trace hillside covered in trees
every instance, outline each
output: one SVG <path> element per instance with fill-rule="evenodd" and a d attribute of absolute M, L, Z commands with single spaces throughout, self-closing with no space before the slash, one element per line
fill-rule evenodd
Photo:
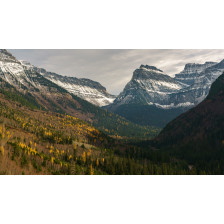
<path fill-rule="evenodd" d="M 140 147 L 135 142 L 139 140 L 122 139 L 109 136 L 94 127 L 74 116 L 43 110 L 39 108 L 35 101 L 30 100 L 29 95 L 25 97 L 12 91 L 8 92 L 1 91 L 0 96 L 0 145 L 1 149 L 0 158 L 0 173 L 3 174 L 184 174 L 194 172 L 189 170 L 187 164 L 182 161 L 173 161 L 168 155 L 159 153 L 151 149 Z"/>

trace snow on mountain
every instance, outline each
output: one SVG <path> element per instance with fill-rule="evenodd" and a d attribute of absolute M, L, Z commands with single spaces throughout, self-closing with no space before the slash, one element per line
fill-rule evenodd
<path fill-rule="evenodd" d="M 104 87 L 99 83 L 92 80 L 88 79 L 81 78 L 79 79 L 75 77 L 70 77 L 59 75 L 55 73 L 49 72 L 42 68 L 39 68 L 32 65 L 28 62 L 24 61 L 20 61 L 22 65 L 26 67 L 28 70 L 35 71 L 39 73 L 52 82 L 65 89 L 70 93 L 71 93 L 95 105 L 100 106 L 105 106 L 114 102 L 115 96 L 112 95 L 107 92 L 105 87 Z"/>
<path fill-rule="evenodd" d="M 80 97 L 81 98 L 86 100 L 93 104 L 97 105 L 98 106 L 105 106 L 114 102 L 115 96 L 112 95 L 107 92 L 105 87 L 103 87 L 100 83 L 93 81 L 89 79 L 79 79 L 74 77 L 70 77 L 58 75 L 54 73 L 48 73 L 48 72 L 44 74 L 44 78 L 45 77 L 53 82 L 58 85 L 65 89 L 69 92 Z"/>
<path fill-rule="evenodd" d="M 203 64 L 201 64 L 189 63 L 185 65 L 185 66 L 184 70 L 180 72 L 181 73 L 175 75 L 175 78 L 176 80 L 189 85 L 192 85 L 195 81 L 200 76 L 199 74 L 206 70 L 208 68 L 217 64 L 216 62 L 207 62 Z"/>
<path fill-rule="evenodd" d="M 184 70 L 180 73 L 175 75 L 175 80 L 190 84 L 187 88 L 183 89 L 180 94 L 184 94 L 185 98 L 185 99 L 190 98 L 192 103 L 195 105 L 199 104 L 201 102 L 205 99 L 209 92 L 211 86 L 214 81 L 223 73 L 224 69 L 224 60 L 222 60 L 222 61 L 218 63 L 214 62 L 207 62 L 204 64 L 188 64 L 186 65 Z"/>
<path fill-rule="evenodd" d="M 19 61 L 11 54 L 5 50 L 0 50 L 0 77 L 7 82 L 21 91 L 26 91 L 28 90 L 36 94 L 46 94 L 50 96 L 58 91 L 63 91 L 71 93 L 98 106 L 110 106 L 110 108 L 116 108 L 122 105 L 127 104 L 154 105 L 159 108 L 167 109 L 174 108 L 188 108 L 196 105 L 206 98 L 210 89 L 212 83 L 221 75 L 224 70 L 224 60 L 218 63 L 214 62 L 207 62 L 203 64 L 186 64 L 184 70 L 178 74 L 173 78 L 167 75 L 161 70 L 153 66 L 146 65 L 142 65 L 134 71 L 133 76 L 131 80 L 117 98 L 107 92 L 105 88 L 100 83 L 87 79 L 80 79 L 73 77 L 68 77 L 49 72 L 44 69 L 36 67 L 25 61 Z"/>

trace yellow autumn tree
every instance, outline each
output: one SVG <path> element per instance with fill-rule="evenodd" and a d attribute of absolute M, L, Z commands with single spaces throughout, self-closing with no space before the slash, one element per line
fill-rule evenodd
<path fill-rule="evenodd" d="M 86 163 L 86 152 L 83 152 L 82 157 L 84 163 Z"/>
<path fill-rule="evenodd" d="M 4 148 L 1 144 L 0 149 L 1 153 L 4 157 Z"/>
<path fill-rule="evenodd" d="M 56 158 L 52 157 L 51 156 L 51 160 L 52 166 L 54 163 L 54 159 Z"/>

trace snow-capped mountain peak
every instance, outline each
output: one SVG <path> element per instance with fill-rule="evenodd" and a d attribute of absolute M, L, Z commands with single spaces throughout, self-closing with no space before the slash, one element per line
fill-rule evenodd
<path fill-rule="evenodd" d="M 0 50 L 0 77 L 7 82 L 12 85 L 18 88 L 25 87 L 27 83 L 28 79 L 27 75 L 25 72 L 23 67 L 19 61 L 10 53 L 6 50 Z"/>

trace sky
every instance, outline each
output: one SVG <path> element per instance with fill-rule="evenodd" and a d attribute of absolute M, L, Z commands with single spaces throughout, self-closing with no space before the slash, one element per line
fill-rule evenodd
<path fill-rule="evenodd" d="M 67 76 L 72 76 L 80 78 L 88 78 L 101 83 L 108 91 L 110 93 L 117 95 L 121 92 L 127 83 L 131 80 L 134 70 L 138 68 L 142 64 L 146 64 L 157 67 L 162 70 L 168 75 L 173 76 L 184 69 L 185 64 L 190 63 L 204 63 L 207 61 L 213 61 L 218 62 L 224 59 L 224 50 L 218 49 L 214 50 L 210 49 L 205 49 L 201 50 L 197 49 L 192 50 L 188 49 L 152 49 L 145 50 L 135 49 L 125 50 L 107 49 L 89 50 L 85 49 L 73 50 L 66 50 L 58 49 L 52 50 L 42 49 L 8 49 L 18 60 L 25 60 L 38 67 L 44 68 L 48 71 Z"/>

